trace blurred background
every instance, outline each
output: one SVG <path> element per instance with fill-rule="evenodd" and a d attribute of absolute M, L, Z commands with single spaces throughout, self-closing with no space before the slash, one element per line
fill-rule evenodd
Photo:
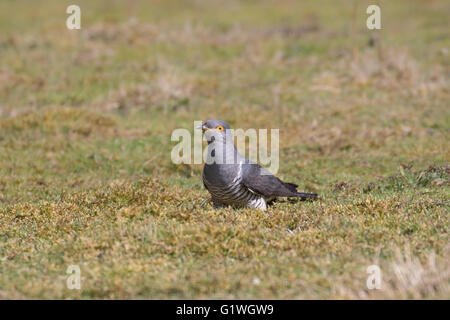
<path fill-rule="evenodd" d="M 113 281 L 125 278 L 114 261 L 136 266 L 135 271 L 150 268 L 145 260 L 127 256 L 126 243 L 118 244 L 109 269 L 77 251 L 70 237 L 90 239 L 83 247 L 108 256 L 101 248 L 114 248 L 114 232 L 99 240 L 94 229 L 117 228 L 124 239 L 129 239 L 114 222 L 117 216 L 134 216 L 134 210 L 121 212 L 136 198 L 120 188 L 120 197 L 105 186 L 149 180 L 145 185 L 155 185 L 148 193 L 162 196 L 143 203 L 144 212 L 163 217 L 159 225 L 168 235 L 183 239 L 184 218 L 198 216 L 199 221 L 207 221 L 197 202 L 209 198 L 201 183 L 201 165 L 175 165 L 170 161 L 171 133 L 176 128 L 193 129 L 193 120 L 221 119 L 238 128 L 280 128 L 280 177 L 299 184 L 302 190 L 317 192 L 330 201 L 322 205 L 283 204 L 278 214 L 308 210 L 317 214 L 317 221 L 303 220 L 304 228 L 319 226 L 324 212 L 342 212 L 341 205 L 350 199 L 364 199 L 377 185 L 377 179 L 400 174 L 402 180 L 383 180 L 379 189 L 383 197 L 400 199 L 400 207 L 412 199 L 429 196 L 433 213 L 441 212 L 437 204 L 448 190 L 449 134 L 450 123 L 449 100 L 449 0 L 383 1 L 296 1 L 292 0 L 228 1 L 136 1 L 101 0 L 95 1 L 48 1 L 0 0 L 0 203 L 4 240 L 0 255 L 11 258 L 20 247 L 23 257 L 6 260 L 2 277 L 5 297 L 65 297 L 64 288 L 40 289 L 53 282 L 53 274 L 64 274 L 67 253 L 94 265 L 89 278 L 93 285 L 99 281 L 107 289 L 92 289 L 85 297 L 148 297 L 149 291 L 154 297 L 205 297 L 298 297 L 298 291 L 279 291 L 274 283 L 259 291 L 244 292 L 225 286 L 218 291 L 210 292 L 232 278 L 226 269 L 221 276 L 195 268 L 196 259 L 204 259 L 201 252 L 220 252 L 220 237 L 205 251 L 196 247 L 200 242 L 196 241 L 187 250 L 194 280 L 159 273 L 160 279 L 137 293 L 134 286 Z M 366 257 L 385 241 L 387 245 L 415 241 L 417 253 L 423 247 L 441 252 L 447 243 L 445 231 L 430 227 L 435 218 L 430 217 L 421 228 L 407 224 L 396 227 L 384 221 L 372 229 L 392 236 L 378 242 L 366 242 L 367 229 L 341 247 L 323 245 L 324 255 L 338 252 Z M 39 285 L 26 284 L 27 277 L 15 271 L 19 265 L 29 271 L 31 257 L 39 252 L 44 260 L 53 257 L 62 264 L 39 264 Z M 63 199 L 75 201 L 64 209 L 69 215 L 50 213 L 45 225 L 33 220 L 21 225 L 12 213 L 28 217 L 26 212 L 54 212 Z M 165 244 L 157 250 L 171 252 L 164 258 L 143 254 L 155 265 L 166 260 L 165 271 L 187 265 L 172 259 L 172 243 L 162 240 Z M 71 3 L 81 7 L 81 30 L 68 30 L 66 9 Z M 366 9 L 372 3 L 381 7 L 381 30 L 368 30 Z M 333 285 L 318 276 L 315 287 L 306 297 L 328 297 Z M 245 239 L 225 251 L 235 257 L 259 255 L 257 247 L 243 254 Z M 310 260 L 310 268 L 299 270 L 300 274 L 310 275 L 327 265 L 325 261 Z M 245 280 L 249 271 L 245 266 L 258 264 L 252 260 L 236 271 L 237 282 Z M 419 230 L 425 232 L 416 238 L 394 238 L 405 230 Z M 281 270 L 278 283 L 290 287 L 291 270 Z M 392 213 L 386 216 L 398 221 L 394 205 L 380 206 Z M 103 220 L 89 220 L 92 210 L 106 216 Z M 210 234 L 202 226 L 188 234 Z M 263 225 L 293 222 L 285 217 Z M 327 271 L 332 274 L 347 262 L 342 261 Z M 178 288 L 176 282 L 181 279 L 187 284 L 187 290 Z M 289 252 L 295 252 L 292 242 L 285 242 Z M 96 277 L 103 272 L 110 275 L 102 281 Z M 95 190 L 103 190 L 102 196 L 96 201 Z M 222 266 L 223 260 L 213 261 L 210 266 Z M 346 291 L 335 296 L 358 296 Z M 57 245 L 68 234 L 68 243 Z M 331 234 L 320 233 L 326 240 Z"/>
<path fill-rule="evenodd" d="M 302 167 L 314 160 L 313 169 L 328 167 L 336 175 L 344 174 L 347 167 L 359 175 L 376 162 L 373 174 L 395 169 L 399 161 L 427 163 L 429 158 L 443 161 L 449 120 L 448 104 L 449 40 L 448 23 L 449 6 L 446 1 L 429 0 L 377 2 L 381 7 L 382 30 L 368 30 L 366 25 L 368 1 L 301 1 L 76 1 L 81 9 L 81 30 L 68 30 L 66 8 L 74 1 L 0 1 L 0 115 L 2 119 L 27 114 L 28 122 L 38 121 L 40 135 L 50 131 L 70 136 L 74 140 L 70 150 L 64 153 L 25 149 L 7 151 L 20 153 L 21 167 L 28 160 L 40 169 L 32 174 L 36 178 L 55 159 L 69 162 L 60 168 L 53 168 L 48 174 L 58 173 L 56 180 L 75 179 L 86 185 L 93 174 L 95 180 L 145 172 L 187 170 L 192 168 L 171 166 L 168 156 L 172 145 L 169 140 L 172 130 L 181 127 L 192 129 L 193 120 L 222 119 L 239 128 L 281 128 L 282 158 Z M 32 126 L 25 121 L 18 120 L 20 126 Z M 55 136 L 51 135 L 46 143 L 48 148 Z M 90 178 L 81 178 L 86 170 Z M 40 138 L 32 131 L 32 139 Z M 360 162 L 354 165 L 355 155 Z"/>

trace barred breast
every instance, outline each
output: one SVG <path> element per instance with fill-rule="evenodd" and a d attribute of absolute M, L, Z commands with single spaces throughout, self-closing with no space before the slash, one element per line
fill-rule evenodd
<path fill-rule="evenodd" d="M 220 185 L 212 183 L 206 179 L 205 175 L 203 173 L 203 181 L 206 187 L 210 193 L 213 201 L 215 205 L 230 205 L 238 207 L 246 207 L 259 208 L 265 210 L 266 208 L 266 203 L 265 199 L 261 196 L 253 192 L 246 187 L 241 183 L 243 178 L 239 175 L 228 184 Z"/>

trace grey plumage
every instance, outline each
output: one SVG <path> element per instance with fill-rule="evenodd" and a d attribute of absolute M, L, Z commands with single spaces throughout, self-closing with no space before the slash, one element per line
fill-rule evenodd
<path fill-rule="evenodd" d="M 234 145 L 229 125 L 223 121 L 219 120 L 208 120 L 201 126 L 208 142 L 208 158 L 204 167 L 203 174 L 203 182 L 205 187 L 211 195 L 213 203 L 217 208 L 226 205 L 231 205 L 237 207 L 246 207 L 257 208 L 265 210 L 267 206 L 267 202 L 271 201 L 277 197 L 288 197 L 317 198 L 317 194 L 305 193 L 296 191 L 297 185 L 284 182 L 272 174 L 266 169 L 240 155 L 237 151 Z"/>

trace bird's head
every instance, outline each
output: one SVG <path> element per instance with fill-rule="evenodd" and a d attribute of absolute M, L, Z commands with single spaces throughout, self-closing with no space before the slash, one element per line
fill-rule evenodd
<path fill-rule="evenodd" d="M 200 126 L 196 128 L 200 129 L 201 128 L 203 132 L 208 143 L 215 141 L 226 141 L 227 136 L 231 138 L 231 135 L 230 126 L 225 122 L 221 120 L 207 120 Z"/>

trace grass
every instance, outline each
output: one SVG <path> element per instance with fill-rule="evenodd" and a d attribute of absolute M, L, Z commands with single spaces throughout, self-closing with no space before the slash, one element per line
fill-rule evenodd
<path fill-rule="evenodd" d="M 297 299 L 450 298 L 449 196 L 450 129 L 449 96 L 449 36 L 446 21 L 450 7 L 446 1 L 381 2 L 383 30 L 376 32 L 365 29 L 366 1 L 323 2 L 267 1 L 234 1 L 166 1 L 144 2 L 78 1 L 82 11 L 82 30 L 72 31 L 65 29 L 66 1 L 4 1 L 0 3 L 0 298 L 127 299 L 282 298 Z M 302 190 L 320 193 L 320 200 L 312 202 L 279 201 L 266 212 L 244 209 L 213 209 L 201 181 L 202 165 L 174 165 L 170 160 L 171 132 L 178 127 L 193 130 L 193 120 L 224 119 L 237 128 L 280 128 L 280 177 L 299 184 Z M 382 290 L 367 290 L 367 267 L 374 263 L 380 266 L 383 275 Z M 66 286 L 68 265 L 80 265 L 82 290 L 69 290 Z"/>

